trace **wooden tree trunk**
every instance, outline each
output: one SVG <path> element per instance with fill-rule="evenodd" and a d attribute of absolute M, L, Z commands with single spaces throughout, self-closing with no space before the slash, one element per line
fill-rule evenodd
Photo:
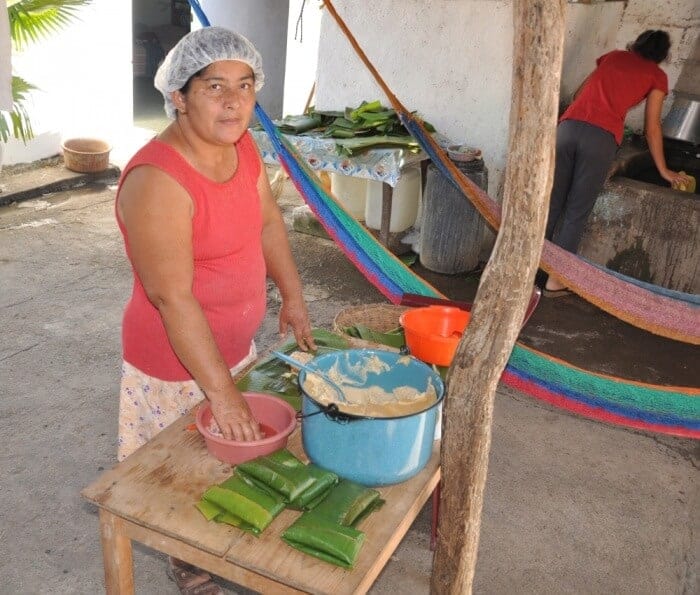
<path fill-rule="evenodd" d="M 490 450 L 493 403 L 497 385 L 519 332 L 532 289 L 542 247 L 553 174 L 555 135 L 563 48 L 565 0 L 514 0 L 514 55 L 509 152 L 504 195 L 502 224 L 489 262 L 482 276 L 468 328 L 460 344 L 448 375 L 448 387 L 441 455 L 442 487 L 438 540 L 431 585 L 432 593 L 471 593 L 476 563 L 483 498 Z"/>

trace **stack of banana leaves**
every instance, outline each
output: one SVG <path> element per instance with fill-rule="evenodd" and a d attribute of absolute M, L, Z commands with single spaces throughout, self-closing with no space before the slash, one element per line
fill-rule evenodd
<path fill-rule="evenodd" d="M 359 554 L 365 535 L 356 528 L 359 522 L 384 503 L 378 491 L 346 480 L 340 480 L 336 474 L 311 464 L 305 464 L 285 448 L 276 452 L 236 466 L 232 477 L 221 484 L 208 488 L 196 506 L 207 520 L 229 524 L 256 535 L 260 534 L 284 508 L 305 511 L 282 535 L 282 539 L 291 546 L 325 561 L 347 568 L 352 568 Z"/>
<path fill-rule="evenodd" d="M 412 152 L 420 152 L 420 147 L 417 142 L 408 132 L 402 124 L 395 110 L 383 106 L 380 101 L 363 102 L 357 107 L 348 107 L 343 111 L 320 111 L 310 108 L 305 114 L 290 116 L 274 122 L 282 133 L 298 135 L 304 134 L 332 138 L 336 139 L 336 150 L 340 155 L 352 156 L 374 148 L 402 148 Z M 424 121 L 426 128 L 431 132 L 436 131 L 429 123 Z"/>

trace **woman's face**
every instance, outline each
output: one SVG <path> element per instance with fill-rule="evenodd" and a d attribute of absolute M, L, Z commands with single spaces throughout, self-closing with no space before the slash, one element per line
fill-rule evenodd
<path fill-rule="evenodd" d="M 231 144 L 236 142 L 247 129 L 255 106 L 256 97 L 253 71 L 248 65 L 239 61 L 227 60 L 214 62 L 204 69 L 199 76 L 193 78 L 186 92 L 177 91 L 173 92 L 173 99 L 176 107 L 180 113 L 186 114 L 188 123 L 196 133 L 206 140 L 218 144 Z"/>

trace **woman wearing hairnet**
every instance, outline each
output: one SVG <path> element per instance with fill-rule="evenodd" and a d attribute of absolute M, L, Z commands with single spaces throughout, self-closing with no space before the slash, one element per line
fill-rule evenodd
<path fill-rule="evenodd" d="M 291 252 L 282 216 L 273 197 L 259 153 L 247 130 L 264 77 L 259 53 L 246 38 L 217 26 L 189 32 L 169 53 L 155 76 L 155 85 L 165 97 L 165 111 L 174 121 L 159 135 L 137 152 L 123 171 L 117 194 L 116 215 L 134 273 L 133 293 L 125 309 L 122 328 L 123 364 L 120 399 L 118 459 L 123 459 L 206 397 L 223 436 L 243 441 L 261 438 L 259 427 L 231 376 L 255 358 L 254 336 L 266 312 L 266 274 L 277 284 L 283 300 L 278 323 L 283 334 L 290 326 L 301 349 L 315 349 L 300 280 Z M 182 592 L 205 594 L 221 592 L 206 573 L 172 559 L 170 570 Z"/>

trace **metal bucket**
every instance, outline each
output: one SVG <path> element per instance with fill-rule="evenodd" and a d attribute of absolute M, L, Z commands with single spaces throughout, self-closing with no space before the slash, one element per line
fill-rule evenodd
<path fill-rule="evenodd" d="M 437 400 L 428 409 L 401 417 L 363 417 L 339 413 L 337 408 L 320 403 L 304 391 L 306 374 L 303 369 L 299 374 L 299 383 L 303 394 L 301 414 L 302 439 L 305 452 L 312 462 L 345 478 L 367 486 L 391 485 L 410 479 L 424 468 L 432 453 L 437 417 L 440 413 L 439 405 L 444 398 L 444 385 L 439 375 L 428 366 L 415 358 L 394 352 L 366 349 L 352 349 L 322 355 L 309 362 L 310 366 L 326 373 L 336 364 L 340 373 L 354 379 L 353 374 L 371 357 L 375 355 L 390 367 L 389 371 L 365 373 L 362 386 L 378 386 L 390 392 L 401 386 L 410 386 L 422 392 L 426 391 L 430 382 L 436 388 Z"/>
<path fill-rule="evenodd" d="M 663 135 L 667 138 L 671 138 L 687 142 L 696 145 L 700 144 L 700 98 L 675 92 L 673 103 L 663 122 Z"/>

